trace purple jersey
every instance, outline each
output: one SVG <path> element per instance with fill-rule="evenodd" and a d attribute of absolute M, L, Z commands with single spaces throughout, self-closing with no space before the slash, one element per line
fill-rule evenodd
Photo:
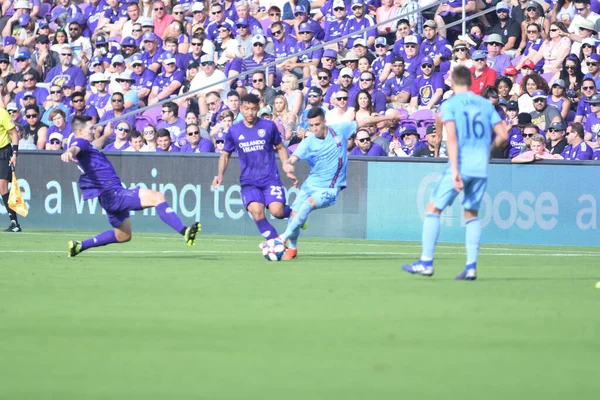
<path fill-rule="evenodd" d="M 130 109 L 126 109 L 121 112 L 121 116 L 115 121 L 112 122 L 113 126 L 117 126 L 116 125 L 119 121 L 124 120 L 128 122 L 131 128 L 135 126 L 135 115 L 129 116 L 126 118 L 122 117 L 123 114 L 126 114 L 133 110 Z M 106 112 L 105 112 L 99 122 L 102 122 L 115 118 L 115 114 L 114 110 L 110 110 Z"/>
<path fill-rule="evenodd" d="M 166 150 L 164 150 L 160 147 L 156 147 L 156 152 L 180 152 L 181 150 L 179 147 L 174 144 L 170 144 L 172 145 Z"/>
<path fill-rule="evenodd" d="M 333 21 L 326 21 L 324 31 L 325 29 L 325 34 L 324 41 L 328 42 L 334 39 L 341 37 L 346 29 L 349 20 L 348 17 L 339 22 L 334 16 Z"/>
<path fill-rule="evenodd" d="M 415 76 L 421 75 L 422 73 L 420 67 L 422 58 L 424 58 L 420 55 L 416 55 L 415 57 L 411 58 L 405 57 L 405 70 L 409 72 L 411 74 Z"/>
<path fill-rule="evenodd" d="M 151 89 L 154 81 L 156 77 L 156 73 L 149 69 L 145 69 L 141 76 L 136 74 L 137 73 L 132 73 L 132 77 L 136 82 L 132 85 L 132 89 L 138 92 L 142 89 Z"/>
<path fill-rule="evenodd" d="M 592 160 L 600 160 L 600 150 L 596 150 L 593 154 Z"/>
<path fill-rule="evenodd" d="M 586 100 L 589 98 L 583 97 L 579 100 L 577 107 L 576 114 L 576 116 L 580 116 L 584 117 L 591 114 L 591 108 L 590 103 Z"/>
<path fill-rule="evenodd" d="M 421 147 L 425 145 L 423 142 L 419 141 L 417 141 L 415 145 L 411 148 L 409 148 L 403 145 L 402 150 L 410 157 L 412 157 L 414 152 Z"/>
<path fill-rule="evenodd" d="M 158 48 L 155 53 L 154 55 L 150 55 L 147 51 L 144 51 L 141 56 L 141 58 L 144 63 L 146 69 L 148 68 L 155 63 L 160 65 L 161 64 L 160 57 L 161 57 L 163 52 L 165 51 L 160 48 Z"/>
<path fill-rule="evenodd" d="M 344 35 L 352 34 L 352 33 L 369 27 L 375 25 L 375 21 L 368 15 L 364 15 L 359 22 L 354 16 L 350 17 L 344 31 Z M 368 38 L 376 36 L 376 29 L 372 29 L 367 31 L 360 34 L 356 34 L 348 38 L 348 41 L 346 47 L 348 49 L 352 49 L 354 45 L 355 40 L 362 38 L 368 41 Z"/>
<path fill-rule="evenodd" d="M 95 198 L 99 196 L 104 192 L 113 189 L 122 189 L 121 181 L 113 167 L 104 154 L 99 151 L 88 141 L 82 138 L 73 138 L 68 145 L 69 148 L 76 146 L 82 150 L 79 153 L 76 157 L 77 161 L 77 166 L 83 174 L 79 178 L 79 186 L 82 191 L 83 199 L 86 200 Z"/>
<path fill-rule="evenodd" d="M 275 39 L 273 42 L 274 44 L 274 53 L 278 58 L 285 57 L 295 54 L 297 51 L 297 47 L 298 41 L 291 36 L 286 35 L 286 36 L 282 42 Z"/>
<path fill-rule="evenodd" d="M 527 57 L 531 51 L 538 51 L 542 45 L 543 44 L 543 40 L 540 36 L 536 41 L 532 42 L 531 41 L 527 41 L 525 48 L 523 52 L 523 57 Z M 540 70 L 544 67 L 545 60 L 542 56 L 542 58 L 534 67 L 535 70 Z"/>
<path fill-rule="evenodd" d="M 324 50 L 321 48 L 298 56 L 298 62 L 303 63 L 307 63 L 313 60 L 320 60 L 323 54 Z M 297 43 L 295 52 L 300 52 L 317 46 L 322 43 L 314 38 L 307 44 L 302 41 Z"/>
<path fill-rule="evenodd" d="M 562 157 L 567 160 L 591 160 L 593 156 L 593 149 L 584 141 L 574 147 L 571 145 L 567 145 L 561 154 Z"/>
<path fill-rule="evenodd" d="M 396 77 L 393 73 L 391 78 L 389 78 L 384 82 L 382 91 L 385 95 L 392 96 L 398 95 L 401 91 L 406 91 L 410 93 L 415 79 L 414 75 L 410 74 L 406 70 L 401 77 Z"/>
<path fill-rule="evenodd" d="M 231 153 L 237 149 L 241 171 L 240 178 L 240 182 L 242 186 L 247 185 L 260 187 L 264 187 L 280 180 L 279 172 L 276 161 L 275 154 L 273 147 L 282 143 L 281 136 L 278 131 L 276 125 L 271 121 L 258 118 L 252 128 L 247 127 L 243 121 L 235 124 L 230 128 L 225 137 L 225 142 L 224 151 Z"/>
<path fill-rule="evenodd" d="M 172 82 L 178 82 L 183 84 L 185 77 L 185 72 L 178 70 L 177 69 L 174 73 L 167 77 L 167 73 L 162 73 L 157 76 L 153 84 L 153 89 L 158 86 L 158 92 L 160 92 L 167 88 Z M 169 96 L 173 97 L 177 95 L 177 90 Z"/>
<path fill-rule="evenodd" d="M 493 58 L 488 56 L 487 60 L 487 64 L 490 68 L 494 69 L 497 73 L 498 77 L 504 76 L 504 69 L 507 67 L 512 65 L 510 56 L 503 54 L 499 54 Z"/>
<path fill-rule="evenodd" d="M 587 117 L 585 124 L 585 132 L 590 132 L 592 135 L 591 141 L 594 142 L 596 141 L 598 133 L 600 132 L 600 117 L 599 117 L 592 113 L 590 113 Z"/>
<path fill-rule="evenodd" d="M 129 142 L 125 142 L 122 146 L 118 148 L 115 146 L 115 142 L 113 142 L 104 147 L 103 151 L 106 152 L 120 152 L 130 147 L 130 143 Z"/>
<path fill-rule="evenodd" d="M 111 97 L 109 93 L 107 93 L 103 95 L 102 96 L 96 93 L 93 93 L 89 98 L 87 102 L 87 104 L 101 109 L 105 108 Z"/>
<path fill-rule="evenodd" d="M 43 104 L 49 96 L 48 90 L 42 87 L 37 87 L 33 92 L 27 91 L 22 91 L 16 94 L 15 101 L 19 107 L 23 107 L 22 101 L 25 94 L 30 94 L 34 96 L 37 104 Z"/>
<path fill-rule="evenodd" d="M 519 155 L 525 146 L 523 138 L 520 130 L 516 127 L 510 130 L 509 135 L 509 158 L 513 158 Z"/>
<path fill-rule="evenodd" d="M 386 65 L 392 62 L 392 52 L 388 52 L 382 57 L 377 57 L 373 62 L 371 66 L 371 70 L 374 74 L 376 78 L 375 83 L 377 89 L 381 89 L 384 83 L 380 81 L 379 78 Z"/>
<path fill-rule="evenodd" d="M 181 118 L 177 118 L 177 119 L 172 125 L 163 120 L 157 125 L 156 129 L 158 130 L 163 129 L 167 129 L 171 134 L 171 139 L 174 143 L 183 133 L 185 137 L 186 129 L 186 125 L 185 121 Z"/>
<path fill-rule="evenodd" d="M 349 155 L 354 156 L 387 156 L 387 155 L 383 149 L 379 144 L 375 143 L 373 143 L 371 147 L 367 153 L 366 154 L 362 152 L 358 145 L 354 147 L 354 148 L 350 153 Z"/>
<path fill-rule="evenodd" d="M 440 71 L 443 75 L 445 73 L 449 70 L 450 64 L 450 60 L 452 56 L 451 50 L 447 47 L 449 44 L 447 40 L 438 34 L 434 37 L 432 41 L 427 40 L 423 40 L 420 46 L 419 54 L 424 57 L 428 56 L 433 59 L 434 59 L 436 55 L 440 55 L 442 60 L 439 67 Z"/>
<path fill-rule="evenodd" d="M 93 118 L 97 121 L 100 119 L 97 111 L 95 107 L 94 106 L 86 105 L 81 114 L 78 114 L 74 108 L 71 108 L 71 118 L 76 115 L 85 115 L 89 116 Z"/>
<path fill-rule="evenodd" d="M 418 106 L 427 106 L 432 99 L 435 92 L 439 89 L 443 90 L 444 86 L 444 80 L 442 74 L 435 72 L 429 77 L 425 77 L 424 75 L 416 77 L 415 83 L 412 88 L 412 97 L 418 97 Z M 440 104 L 441 98 L 440 98 L 436 104 Z"/>
<path fill-rule="evenodd" d="M 199 142 L 196 146 L 192 146 L 188 141 L 185 145 L 181 146 L 181 152 L 199 153 L 214 152 L 214 146 L 211 140 L 205 138 L 201 138 Z"/>
<path fill-rule="evenodd" d="M 66 86 L 65 83 L 72 83 L 72 86 L 80 86 L 85 88 L 86 84 L 86 78 L 84 73 L 79 67 L 75 66 L 71 66 L 64 71 L 62 65 L 58 65 L 49 71 L 48 71 L 45 82 L 50 83 L 61 87 Z"/>

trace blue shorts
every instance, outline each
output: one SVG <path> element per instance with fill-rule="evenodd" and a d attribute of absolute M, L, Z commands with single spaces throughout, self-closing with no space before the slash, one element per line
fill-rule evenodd
<path fill-rule="evenodd" d="M 116 228 L 120 227 L 130 215 L 130 211 L 135 211 L 142 210 L 141 201 L 139 197 L 139 186 L 132 189 L 119 188 L 111 189 L 102 193 L 99 197 L 100 204 L 107 213 L 109 223 Z"/>
<path fill-rule="evenodd" d="M 462 205 L 464 209 L 469 210 L 478 211 L 487 185 L 487 178 L 462 176 L 464 186 L 463 190 L 464 194 Z M 437 209 L 442 210 L 451 205 L 459 193 L 454 188 L 452 181 L 452 174 L 448 168 L 439 178 L 436 186 L 431 195 L 431 200 Z"/>
<path fill-rule="evenodd" d="M 275 202 L 286 203 L 286 199 L 285 190 L 281 182 L 274 181 L 272 184 L 260 187 L 251 185 L 245 185 L 241 187 L 241 195 L 245 209 L 247 210 L 250 203 L 255 202 L 262 204 L 268 207 L 271 203 Z"/>
<path fill-rule="evenodd" d="M 292 206 L 292 209 L 297 212 L 302 204 L 309 198 L 312 197 L 315 201 L 317 209 L 326 208 L 335 204 L 340 190 L 339 188 L 319 188 L 306 185 L 303 185 L 294 202 Z"/>

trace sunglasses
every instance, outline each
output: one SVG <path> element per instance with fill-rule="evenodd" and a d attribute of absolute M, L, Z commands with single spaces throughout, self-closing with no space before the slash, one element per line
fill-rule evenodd
<path fill-rule="evenodd" d="M 263 78 L 259 78 L 257 79 L 253 79 L 252 82 L 255 83 L 259 83 L 264 81 L 264 79 Z"/>
<path fill-rule="evenodd" d="M 38 114 L 26 114 L 25 116 L 27 119 L 36 118 L 38 117 Z"/>
<path fill-rule="evenodd" d="M 309 34 L 313 33 L 311 32 L 300 32 L 300 35 Z"/>
<path fill-rule="evenodd" d="M 78 99 L 76 99 L 72 100 L 72 103 L 79 103 L 84 102 L 84 99 L 80 98 Z"/>
<path fill-rule="evenodd" d="M 575 10 L 579 12 L 584 11 L 586 8 L 587 7 L 579 8 L 575 7 Z"/>
<path fill-rule="evenodd" d="M 71 57 L 74 55 L 71 53 L 61 53 L 62 56 L 67 57 Z"/>
<path fill-rule="evenodd" d="M 500 9 L 495 12 L 498 14 L 503 13 L 507 13 L 510 11 L 506 9 Z"/>
<path fill-rule="evenodd" d="M 574 69 L 577 68 L 573 65 L 574 66 L 568 65 L 564 67 L 566 68 L 564 69 Z"/>
<path fill-rule="evenodd" d="M 309 94 L 308 97 L 311 98 L 315 98 L 321 96 L 317 94 Z"/>
<path fill-rule="evenodd" d="M 296 17 L 303 16 L 306 14 L 302 12 L 296 12 L 298 13 L 294 13 L 295 18 Z"/>
<path fill-rule="evenodd" d="M 265 45 L 261 43 L 254 43 L 253 46 L 256 47 L 264 47 Z"/>
<path fill-rule="evenodd" d="M 495 43 L 488 43 L 488 45 L 502 47 L 500 46 L 504 46 L 502 44 L 494 42 Z"/>
<path fill-rule="evenodd" d="M 218 11 L 214 11 L 210 13 L 213 15 L 217 15 L 222 13 L 222 10 Z"/>
<path fill-rule="evenodd" d="M 50 142 L 50 144 L 57 145 L 55 144 L 59 144 L 62 142 L 58 139 L 51 139 Z"/>
<path fill-rule="evenodd" d="M 374 79 L 370 78 L 360 78 L 360 81 L 364 82 L 367 81 L 371 81 Z"/>
<path fill-rule="evenodd" d="M 423 64 L 422 63 L 421 68 L 431 68 L 434 66 L 431 64 Z"/>
<path fill-rule="evenodd" d="M 24 78 L 23 81 L 25 82 L 34 81 L 34 78 Z"/>
<path fill-rule="evenodd" d="M 201 65 L 204 66 L 211 66 L 215 63 L 211 61 L 204 61 L 206 62 L 202 62 Z"/>
<path fill-rule="evenodd" d="M 203 44 L 199 42 L 191 42 L 191 45 L 194 46 L 200 46 Z"/>
<path fill-rule="evenodd" d="M 318 80 L 326 80 L 330 78 L 327 76 L 318 76 L 318 78 L 317 76 Z"/>
<path fill-rule="evenodd" d="M 276 17 L 278 17 L 282 15 L 279 13 L 269 13 L 269 16 Z"/>
<path fill-rule="evenodd" d="M 277 30 L 279 31 L 273 31 L 271 32 L 273 36 L 274 36 L 278 35 L 282 33 L 282 30 Z"/>
<path fill-rule="evenodd" d="M 351 8 L 353 10 L 351 11 L 362 9 L 364 8 L 361 6 L 355 6 Z"/>
<path fill-rule="evenodd" d="M 466 52 L 466 48 L 459 48 L 457 49 L 453 50 L 456 52 Z"/>
<path fill-rule="evenodd" d="M 164 7 L 157 7 L 153 9 L 155 10 L 153 11 L 159 11 L 164 10 Z"/>
<path fill-rule="evenodd" d="M 79 30 L 79 27 L 75 26 L 74 27 L 70 27 L 69 30 L 72 31 Z"/>
<path fill-rule="evenodd" d="M 341 7 L 337 7 L 333 9 L 335 10 L 334 11 L 338 12 L 343 10 L 346 8 Z"/>
<path fill-rule="evenodd" d="M 367 143 L 371 141 L 371 139 L 367 137 L 367 138 L 356 139 L 360 142 L 363 143 L 367 142 Z"/>
<path fill-rule="evenodd" d="M 582 48 L 592 48 L 593 46 L 588 44 L 584 44 L 583 46 L 582 44 Z"/>
<path fill-rule="evenodd" d="M 598 64 L 598 62 L 586 62 L 586 65 L 589 66 L 597 66 Z"/>
<path fill-rule="evenodd" d="M 239 29 L 246 29 L 249 27 L 246 25 L 237 25 L 235 26 Z"/>
<path fill-rule="evenodd" d="M 328 57 L 324 57 L 324 60 L 328 62 L 332 62 L 336 60 L 335 58 Z"/>
<path fill-rule="evenodd" d="M 118 127 L 117 130 L 128 133 L 130 132 L 130 129 L 121 127 Z"/>
<path fill-rule="evenodd" d="M 137 33 L 142 32 L 142 29 L 133 29 L 132 32 Z"/>
<path fill-rule="evenodd" d="M 60 90 L 56 91 L 52 91 L 49 93 L 54 94 L 59 94 L 63 92 Z"/>
<path fill-rule="evenodd" d="M 531 8 L 527 8 L 526 11 L 529 12 L 533 11 L 537 11 L 537 8 L 535 7 L 529 7 Z"/>
<path fill-rule="evenodd" d="M 121 99 L 112 99 L 111 102 L 122 102 L 125 100 Z"/>
<path fill-rule="evenodd" d="M 540 31 L 536 30 L 528 30 L 527 33 L 530 34 L 538 33 Z"/>
<path fill-rule="evenodd" d="M 229 30 L 227 29 L 219 29 L 218 32 L 220 33 L 229 32 Z"/>
<path fill-rule="evenodd" d="M 143 134 L 146 135 L 154 134 L 156 132 L 152 131 L 143 131 Z"/>
<path fill-rule="evenodd" d="M 376 48 L 384 48 L 388 46 L 383 44 L 379 44 L 374 47 Z"/>
<path fill-rule="evenodd" d="M 595 87 L 591 86 L 586 86 L 581 88 L 583 89 L 581 90 L 595 90 Z"/>
<path fill-rule="evenodd" d="M 521 135 L 525 138 L 530 138 L 535 134 L 528 134 L 524 133 Z"/>
<path fill-rule="evenodd" d="M 0 64 L 8 64 L 9 62 L 10 61 L 0 60 Z"/>
<path fill-rule="evenodd" d="M 337 97 L 336 99 L 339 101 L 347 101 L 348 99 L 348 97 L 346 96 L 344 97 Z"/>
<path fill-rule="evenodd" d="M 551 128 L 550 129 L 549 127 L 548 132 L 560 132 L 560 130 Z"/>
<path fill-rule="evenodd" d="M 544 102 L 547 100 L 540 98 L 535 99 L 533 100 L 535 104 L 536 103 Z"/>
<path fill-rule="evenodd" d="M 215 140 L 216 144 L 223 144 L 226 142 L 223 140 L 216 140 L 216 142 Z"/>
<path fill-rule="evenodd" d="M 194 16 L 195 14 L 199 14 L 203 12 L 201 11 L 193 11 Z"/>
<path fill-rule="evenodd" d="M 197 130 L 195 131 L 189 132 L 188 131 L 187 136 L 192 136 L 199 135 L 199 132 L 201 131 Z"/>
<path fill-rule="evenodd" d="M 405 48 L 416 48 L 416 45 L 412 44 L 407 44 L 406 43 Z"/>
<path fill-rule="evenodd" d="M 185 13 L 181 11 L 177 12 L 172 13 L 175 15 L 182 15 Z"/>
<path fill-rule="evenodd" d="M 552 28 L 551 27 L 550 32 L 555 32 L 559 30 L 558 28 Z"/>

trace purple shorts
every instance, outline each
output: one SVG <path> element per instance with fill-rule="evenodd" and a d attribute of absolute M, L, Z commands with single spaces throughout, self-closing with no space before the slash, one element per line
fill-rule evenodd
<path fill-rule="evenodd" d="M 100 204 L 107 213 L 108 218 L 111 225 L 116 228 L 120 227 L 130 215 L 130 211 L 135 211 L 142 210 L 141 201 L 139 197 L 139 186 L 132 189 L 119 188 L 111 189 L 102 193 L 99 197 Z"/>
<path fill-rule="evenodd" d="M 281 183 L 276 181 L 270 185 L 258 187 L 251 185 L 246 185 L 241 187 L 241 194 L 245 209 L 247 210 L 250 203 L 257 202 L 268 207 L 269 204 L 275 202 L 286 203 L 285 189 Z"/>

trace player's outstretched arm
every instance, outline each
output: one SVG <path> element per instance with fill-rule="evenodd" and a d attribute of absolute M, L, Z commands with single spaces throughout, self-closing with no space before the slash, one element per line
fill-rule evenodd
<path fill-rule="evenodd" d="M 294 155 L 291 155 L 286 161 L 282 163 L 282 167 L 284 171 L 288 177 L 289 178 L 294 181 L 294 187 L 298 187 L 298 180 L 294 173 L 295 168 L 294 168 L 293 164 L 299 161 L 298 157 Z"/>
<path fill-rule="evenodd" d="M 363 128 L 361 127 L 376 125 L 377 123 L 385 121 L 398 120 L 400 119 L 400 113 L 396 110 L 388 110 L 385 116 L 371 116 L 363 120 L 356 121 L 358 129 Z"/>
<path fill-rule="evenodd" d="M 458 142 L 456 132 L 456 126 L 454 121 L 448 121 L 444 123 L 447 134 L 447 152 L 452 173 L 452 180 L 454 188 L 459 192 L 463 189 L 463 185 L 462 178 L 458 169 Z"/>
<path fill-rule="evenodd" d="M 227 151 L 222 151 L 219 159 L 218 168 L 218 175 L 213 179 L 212 186 L 215 189 L 222 183 L 224 174 L 225 174 L 229 161 L 230 157 L 230 153 L 226 152 Z"/>
<path fill-rule="evenodd" d="M 77 162 L 76 157 L 80 152 L 82 150 L 77 146 L 72 146 L 64 152 L 61 156 L 61 160 L 66 163 L 71 162 Z"/>

